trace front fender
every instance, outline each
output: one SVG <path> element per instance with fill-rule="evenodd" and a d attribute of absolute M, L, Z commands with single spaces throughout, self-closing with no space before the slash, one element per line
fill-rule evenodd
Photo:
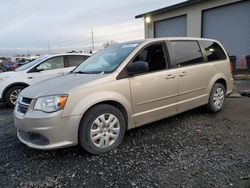
<path fill-rule="evenodd" d="M 78 115 L 83 116 L 86 112 L 89 109 L 93 106 L 99 103 L 101 103 L 107 101 L 112 101 L 120 103 L 125 109 L 127 113 L 128 117 L 128 129 L 133 128 L 134 126 L 133 119 L 131 118 L 132 116 L 132 112 L 131 101 L 122 95 L 118 93 L 111 91 L 102 91 L 104 92 L 100 92 L 94 93 L 83 98 L 81 101 L 77 102 L 77 105 L 71 109 L 67 107 L 65 109 L 63 115 L 64 117 L 72 115 Z"/>

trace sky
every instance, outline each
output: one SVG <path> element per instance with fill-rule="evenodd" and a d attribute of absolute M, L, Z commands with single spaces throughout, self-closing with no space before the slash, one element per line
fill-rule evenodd
<path fill-rule="evenodd" d="M 93 0 L 9 0 L 0 0 L 0 10 L 1 14 L 0 19 L 0 55 L 12 55 L 16 53 L 22 53 L 24 54 L 40 52 L 46 53 L 50 52 L 60 52 L 68 50 L 89 49 L 91 46 L 91 30 L 93 29 L 94 42 L 96 47 L 100 46 L 107 41 L 111 41 L 120 42 L 144 38 L 144 28 L 142 18 L 135 19 L 136 15 L 174 4 L 184 0 L 125 0 L 121 1 L 117 0 L 107 0 L 103 1 Z"/>

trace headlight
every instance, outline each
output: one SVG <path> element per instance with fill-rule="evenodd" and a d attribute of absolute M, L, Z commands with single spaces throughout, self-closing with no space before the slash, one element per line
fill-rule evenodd
<path fill-rule="evenodd" d="M 66 103 L 68 96 L 66 95 L 59 95 L 55 96 L 49 96 L 41 97 L 37 99 L 34 108 L 34 110 L 38 110 L 50 113 L 53 112 L 55 112 L 63 109 Z"/>

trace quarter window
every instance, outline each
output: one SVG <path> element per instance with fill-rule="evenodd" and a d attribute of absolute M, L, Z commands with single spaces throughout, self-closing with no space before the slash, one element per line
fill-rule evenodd
<path fill-rule="evenodd" d="M 201 51 L 199 46 L 197 42 L 195 41 L 172 41 L 171 43 L 173 51 L 175 57 L 175 61 L 178 66 L 186 66 L 196 64 L 203 62 L 203 59 Z"/>
<path fill-rule="evenodd" d="M 201 46 L 205 49 L 206 54 L 208 61 L 211 61 L 222 60 L 226 59 L 226 55 L 221 47 L 218 43 L 211 41 L 200 41 Z"/>
<path fill-rule="evenodd" d="M 67 64 L 69 67 L 81 65 L 80 64 L 85 61 L 88 57 L 89 56 L 77 55 L 70 55 L 72 56 L 67 56 Z"/>
<path fill-rule="evenodd" d="M 167 66 L 166 59 L 164 51 L 163 44 L 155 44 L 150 46 L 149 46 L 144 49 L 137 55 L 133 61 L 133 62 L 140 61 L 144 61 L 148 63 L 149 67 L 149 72 L 153 72 L 155 71 L 162 70 L 166 69 L 166 64 Z"/>

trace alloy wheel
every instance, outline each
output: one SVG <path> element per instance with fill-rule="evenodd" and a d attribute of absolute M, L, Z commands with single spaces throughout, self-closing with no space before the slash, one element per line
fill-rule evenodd
<path fill-rule="evenodd" d="M 217 109 L 220 109 L 223 105 L 225 96 L 224 95 L 224 91 L 223 89 L 219 87 L 219 89 L 218 87 L 214 93 L 213 99 L 214 105 Z"/>
<path fill-rule="evenodd" d="M 19 95 L 22 90 L 21 89 L 17 89 L 13 91 L 12 92 L 10 95 L 10 101 L 14 106 L 16 103 Z"/>

